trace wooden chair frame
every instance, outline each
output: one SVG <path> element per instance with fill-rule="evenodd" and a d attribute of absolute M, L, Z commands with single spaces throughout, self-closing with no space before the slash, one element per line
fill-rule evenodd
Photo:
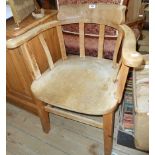
<path fill-rule="evenodd" d="M 113 60 L 113 67 L 118 66 L 118 72 L 117 76 L 114 80 L 114 82 L 118 82 L 118 86 L 116 96 L 118 103 L 120 103 L 125 85 L 127 76 L 128 75 L 129 67 L 135 67 L 139 66 L 142 62 L 143 58 L 140 54 L 136 52 L 136 40 L 134 35 L 132 31 L 128 26 L 124 25 L 117 25 L 104 22 L 105 23 L 94 21 L 88 21 L 90 20 L 85 21 L 81 20 L 81 21 L 73 19 L 75 20 L 66 20 L 62 22 L 58 21 L 54 21 L 40 25 L 14 39 L 7 40 L 7 48 L 12 49 L 18 47 L 22 49 L 21 53 L 23 56 L 30 72 L 34 80 L 41 77 L 41 73 L 35 58 L 33 54 L 29 52 L 28 41 L 35 37 L 39 39 L 45 53 L 49 65 L 49 69 L 52 69 L 54 67 L 54 63 L 50 54 L 50 52 L 43 35 L 43 32 L 53 28 L 56 28 L 60 46 L 62 59 L 64 60 L 67 59 L 66 51 L 62 32 L 61 25 L 73 23 L 79 23 L 80 53 L 80 57 L 85 58 L 84 37 L 84 23 L 96 23 L 100 25 L 99 37 L 98 48 L 98 57 L 100 60 L 103 56 L 103 52 L 104 32 L 105 25 L 107 25 L 116 28 L 119 32 L 118 37 L 116 43 L 114 55 Z M 56 114 L 82 122 L 87 124 L 91 124 L 96 127 L 103 128 L 104 132 L 104 155 L 110 155 L 112 150 L 113 131 L 114 119 L 114 113 L 116 108 L 118 104 L 110 111 L 104 114 L 103 115 L 103 124 L 97 124 L 89 119 L 84 118 L 74 115 L 70 113 L 66 112 L 65 113 L 60 110 L 55 109 L 48 105 L 46 107 L 44 102 L 37 100 L 34 96 L 34 101 L 38 106 L 38 114 L 40 117 L 43 129 L 47 133 L 49 132 L 50 128 L 49 112 L 52 112 Z M 117 63 L 117 58 L 119 49 L 123 36 L 124 36 L 122 48 L 122 54 L 119 63 Z"/>

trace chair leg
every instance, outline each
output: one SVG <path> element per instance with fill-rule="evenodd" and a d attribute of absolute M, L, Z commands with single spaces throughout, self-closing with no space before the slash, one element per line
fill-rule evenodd
<path fill-rule="evenodd" d="M 38 114 L 40 118 L 43 131 L 46 133 L 48 133 L 50 130 L 50 122 L 49 113 L 45 111 L 44 106 L 46 105 L 44 103 L 38 100 L 34 102 L 37 104 L 38 110 Z"/>
<path fill-rule="evenodd" d="M 113 112 L 103 115 L 103 125 L 104 139 L 103 137 L 104 141 L 104 155 L 111 155 L 112 151 L 113 138 L 113 134 L 114 118 L 114 112 Z"/>

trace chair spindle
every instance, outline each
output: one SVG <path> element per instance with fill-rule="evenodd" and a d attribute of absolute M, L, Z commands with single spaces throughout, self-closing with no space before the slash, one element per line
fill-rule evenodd
<path fill-rule="evenodd" d="M 79 25 L 79 41 L 80 53 L 80 57 L 84 57 L 83 58 L 85 57 L 85 53 L 84 40 L 84 23 L 80 22 Z"/>
<path fill-rule="evenodd" d="M 63 60 L 67 59 L 66 50 L 64 40 L 62 31 L 62 27 L 59 25 L 55 28 L 57 28 L 57 32 L 60 46 L 61 54 Z"/>
<path fill-rule="evenodd" d="M 121 31 L 119 31 L 118 34 L 117 40 L 116 40 L 114 52 L 113 59 L 113 66 L 116 66 L 117 60 L 117 58 L 119 50 L 121 43 L 123 35 L 123 32 Z"/>
<path fill-rule="evenodd" d="M 98 58 L 103 58 L 104 48 L 103 49 L 104 41 L 104 37 L 105 29 L 105 25 L 104 24 L 100 24 L 99 33 L 98 47 Z"/>
<path fill-rule="evenodd" d="M 22 52 L 21 52 L 23 56 L 23 57 L 25 60 L 25 61 L 28 65 L 28 67 L 32 76 L 32 77 L 34 80 L 39 78 L 40 76 L 41 78 L 41 75 L 37 62 L 33 53 L 30 54 L 28 48 L 28 44 L 25 42 L 22 46 L 21 44 L 21 48 L 20 46 Z"/>
<path fill-rule="evenodd" d="M 46 55 L 47 60 L 50 68 L 51 70 L 54 66 L 54 65 L 50 52 L 45 40 L 43 34 L 39 34 L 39 36 L 38 36 L 43 48 Z"/>

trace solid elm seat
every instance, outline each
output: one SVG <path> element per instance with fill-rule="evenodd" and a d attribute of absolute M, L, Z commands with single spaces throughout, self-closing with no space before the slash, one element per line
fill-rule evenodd
<path fill-rule="evenodd" d="M 117 68 L 114 69 L 112 66 L 112 60 L 100 59 L 93 57 L 89 57 L 81 58 L 78 56 L 70 56 L 64 61 L 60 60 L 55 63 L 53 69 L 42 74 L 42 77 L 37 80 L 34 80 L 31 87 L 32 91 L 36 98 L 40 99 L 46 103 L 65 109 L 78 112 L 87 114 L 102 115 L 106 113 L 110 110 L 116 106 L 117 101 L 115 96 L 116 88 L 116 84 L 113 82 L 117 75 Z"/>

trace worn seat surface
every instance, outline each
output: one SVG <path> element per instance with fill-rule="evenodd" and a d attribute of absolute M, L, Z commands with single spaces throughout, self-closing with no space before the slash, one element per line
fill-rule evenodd
<path fill-rule="evenodd" d="M 34 81 L 31 87 L 32 91 L 37 98 L 49 104 L 54 105 L 61 108 L 82 113 L 98 115 L 106 113 L 114 107 L 118 103 L 115 97 L 116 87 L 115 83 L 113 82 L 116 77 L 117 72 L 117 68 L 114 69 L 112 66 L 112 60 L 100 59 L 93 57 L 89 57 L 81 58 L 78 56 L 70 56 L 64 61 L 60 60 L 55 63 L 55 67 L 51 70 L 46 71 L 39 79 Z"/>

